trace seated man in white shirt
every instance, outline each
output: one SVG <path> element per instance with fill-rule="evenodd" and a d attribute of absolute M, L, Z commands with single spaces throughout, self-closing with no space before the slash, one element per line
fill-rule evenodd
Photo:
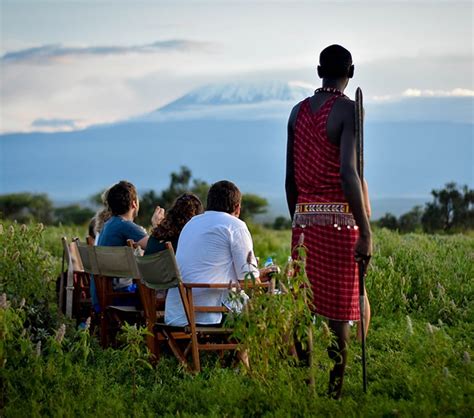
<path fill-rule="evenodd" d="M 253 253 L 253 244 L 251 236 L 246 224 L 238 218 L 240 214 L 241 204 L 241 193 L 235 184 L 228 181 L 219 181 L 210 188 L 207 199 L 207 209 L 203 214 L 195 216 L 186 224 L 181 233 L 176 257 L 182 275 L 183 283 L 227 283 L 243 279 L 249 271 L 253 272 L 255 277 L 259 277 L 259 273 Z M 174 326 L 186 326 L 187 322 L 178 289 L 174 288 L 169 290 L 166 300 L 165 315 L 165 323 Z M 228 289 L 193 289 L 194 304 L 198 306 L 221 306 L 228 298 Z M 196 313 L 196 323 L 204 325 L 220 324 L 222 320 L 222 313 Z M 250 251 L 253 256 L 249 265 L 247 258 Z"/>

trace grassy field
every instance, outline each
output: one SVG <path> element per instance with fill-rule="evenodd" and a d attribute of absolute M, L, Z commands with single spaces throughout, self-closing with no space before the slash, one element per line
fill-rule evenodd
<path fill-rule="evenodd" d="M 85 229 L 15 225 L 4 224 L 0 232 L 0 293 L 5 293 L 8 300 L 2 300 L 0 310 L 1 414 L 6 417 L 25 416 L 224 416 L 234 417 L 261 416 L 363 416 L 385 417 L 410 416 L 449 416 L 472 417 L 474 413 L 474 367 L 471 361 L 474 331 L 474 239 L 473 235 L 433 236 L 418 234 L 402 235 L 384 230 L 375 230 L 375 252 L 367 279 L 367 289 L 372 306 L 373 320 L 367 341 L 369 390 L 366 396 L 361 390 L 360 344 L 352 340 L 343 396 L 340 402 L 328 399 L 325 395 L 330 364 L 325 351 L 329 337 L 324 323 L 319 319 L 314 323 L 315 363 L 311 371 L 275 350 L 285 315 L 297 312 L 293 306 L 267 305 L 278 321 L 273 321 L 259 335 L 262 343 L 253 348 L 253 370 L 248 372 L 240 368 L 223 368 L 213 355 L 204 358 L 204 371 L 196 376 L 184 372 L 172 358 L 164 358 L 155 369 L 148 365 L 141 331 L 131 327 L 124 329 L 122 348 L 102 350 L 88 330 L 78 330 L 58 313 L 55 303 L 54 283 L 61 266 L 61 235 L 84 237 Z M 290 231 L 274 231 L 252 226 L 256 255 L 263 259 L 271 255 L 282 265 L 289 254 Z M 264 367 L 258 363 L 264 346 L 271 357 Z M 306 380 L 311 372 L 316 377 L 315 387 L 307 386 Z"/>

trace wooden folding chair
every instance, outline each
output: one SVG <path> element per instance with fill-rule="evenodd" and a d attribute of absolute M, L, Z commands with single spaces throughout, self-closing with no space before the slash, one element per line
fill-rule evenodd
<path fill-rule="evenodd" d="M 84 270 L 78 250 L 77 245 L 75 241 L 69 242 L 66 237 L 62 237 L 63 253 L 64 260 L 67 264 L 66 277 L 66 283 L 64 283 L 64 274 L 61 278 L 59 293 L 59 305 L 64 311 L 66 316 L 70 318 L 74 317 L 80 319 L 81 315 L 86 317 L 90 315 L 91 304 L 90 293 L 90 276 Z M 64 296 L 64 289 L 66 293 Z"/>
<path fill-rule="evenodd" d="M 164 319 L 165 298 L 158 299 L 157 294 L 157 290 L 164 290 L 159 287 L 155 289 L 146 285 L 141 276 L 140 266 L 147 272 L 145 265 L 148 257 L 137 257 L 137 260 L 141 260 L 143 262 L 137 267 L 140 273 L 140 279 L 136 282 L 143 310 L 145 321 L 149 334 L 146 338 L 147 345 L 155 360 L 159 358 L 159 345 L 154 334 L 153 329 L 156 322 Z M 138 244 L 132 240 L 128 240 L 126 244 L 134 250 L 135 255 L 137 255 Z"/>
<path fill-rule="evenodd" d="M 154 322 L 154 316 L 155 308 L 149 297 L 141 298 L 147 317 L 148 330 L 153 331 L 154 339 L 150 343 L 150 349 L 156 356 L 159 352 L 158 348 L 161 343 L 165 342 L 178 360 L 187 368 L 199 372 L 201 368 L 200 363 L 200 351 L 214 351 L 235 350 L 238 346 L 238 342 L 231 339 L 232 329 L 215 326 L 200 326 L 195 323 L 195 312 L 217 312 L 224 313 L 229 311 L 225 306 L 195 306 L 193 298 L 193 289 L 197 288 L 206 289 L 229 289 L 231 284 L 201 283 L 183 283 L 171 243 L 167 242 L 165 250 L 151 255 L 136 258 L 137 264 L 143 284 L 150 289 L 169 289 L 177 286 L 179 291 L 188 323 L 185 327 L 170 326 L 160 322 Z M 190 353 L 192 357 L 192 368 L 187 360 Z"/>
<path fill-rule="evenodd" d="M 85 270 L 94 276 L 95 285 L 100 308 L 100 323 L 101 345 L 106 348 L 109 344 L 109 335 L 112 330 L 110 320 L 111 314 L 120 324 L 122 316 L 133 316 L 136 321 L 141 315 L 141 311 L 137 306 L 139 303 L 139 299 L 136 294 L 129 292 L 114 291 L 113 286 L 113 279 L 118 278 L 132 278 L 135 282 L 139 276 L 134 254 L 133 249 L 127 246 L 120 247 L 93 246 L 77 242 L 77 244 Z M 116 303 L 120 299 L 128 301 L 128 305 L 120 305 Z"/>

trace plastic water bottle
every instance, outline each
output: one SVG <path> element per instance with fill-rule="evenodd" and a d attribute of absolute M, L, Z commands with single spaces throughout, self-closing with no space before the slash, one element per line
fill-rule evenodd
<path fill-rule="evenodd" d="M 280 273 L 280 268 L 276 265 L 274 263 L 272 257 L 268 257 L 265 262 L 264 265 L 264 267 L 269 277 L 272 277 L 272 275 Z"/>
<path fill-rule="evenodd" d="M 295 273 L 293 260 L 291 256 L 289 256 L 288 259 L 286 269 L 286 277 L 289 279 L 293 278 Z"/>

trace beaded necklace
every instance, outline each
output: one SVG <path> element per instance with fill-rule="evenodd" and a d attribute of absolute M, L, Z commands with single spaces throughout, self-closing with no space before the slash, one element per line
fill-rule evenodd
<path fill-rule="evenodd" d="M 317 93 L 324 92 L 329 93 L 336 94 L 344 96 L 346 95 L 343 92 L 336 88 L 330 87 L 321 87 L 317 89 L 316 89 L 314 93 L 316 94 Z"/>

